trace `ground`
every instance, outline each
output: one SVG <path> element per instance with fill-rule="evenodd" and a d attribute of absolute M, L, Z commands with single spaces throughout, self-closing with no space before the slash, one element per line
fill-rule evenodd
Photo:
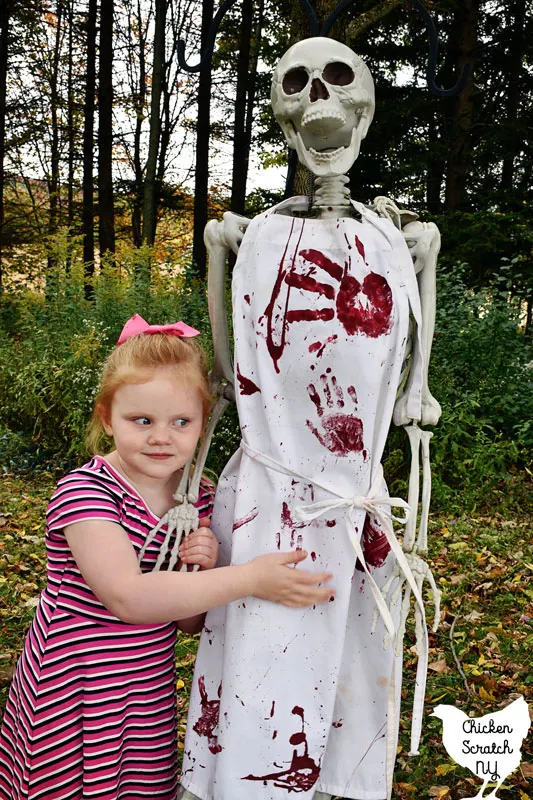
<path fill-rule="evenodd" d="M 496 710 L 520 693 L 533 705 L 533 524 L 524 515 L 499 509 L 462 517 L 440 512 L 430 518 L 430 559 L 435 578 L 442 591 L 442 621 L 438 633 L 430 635 L 430 662 L 422 743 L 419 757 L 409 758 L 410 713 L 416 661 L 412 639 L 406 639 L 403 702 L 399 748 L 395 774 L 394 796 L 404 800 L 424 797 L 455 800 L 476 794 L 480 783 L 469 771 L 454 764 L 442 746 L 441 720 L 427 716 L 434 705 L 450 703 L 477 717 Z M 0 706 L 4 704 L 12 672 L 45 579 L 44 510 L 55 483 L 50 474 L 0 477 Z M 197 642 L 196 637 L 182 637 L 176 650 L 179 721 L 179 750 L 183 749 L 188 699 Z M 522 764 L 500 790 L 502 800 L 530 800 L 533 796 L 533 732 L 522 747 Z"/>

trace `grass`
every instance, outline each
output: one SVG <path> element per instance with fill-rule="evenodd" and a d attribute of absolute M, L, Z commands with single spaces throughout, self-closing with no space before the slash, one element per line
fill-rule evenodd
<path fill-rule="evenodd" d="M 533 698 L 533 526 L 523 507 L 510 508 L 502 505 L 492 513 L 488 511 L 453 518 L 442 511 L 430 518 L 430 559 L 435 578 L 442 591 L 442 622 L 437 634 L 430 634 L 430 662 L 422 743 L 419 757 L 409 758 L 410 712 L 416 665 L 412 632 L 408 631 L 406 642 L 400 741 L 396 765 L 394 795 L 402 800 L 418 797 L 456 800 L 476 794 L 480 784 L 470 772 L 450 760 L 442 746 L 441 721 L 427 715 L 437 703 L 450 703 L 477 717 L 496 710 L 520 692 L 530 704 Z M 4 475 L 0 480 L 0 703 L 3 707 L 16 660 L 45 579 L 44 512 L 55 482 L 51 474 Z M 197 637 L 182 637 L 176 649 L 178 708 L 178 747 L 182 751 Z M 533 774 L 532 736 L 523 744 L 521 768 L 508 778 L 500 791 L 502 800 L 529 800 L 533 795 L 529 779 Z"/>

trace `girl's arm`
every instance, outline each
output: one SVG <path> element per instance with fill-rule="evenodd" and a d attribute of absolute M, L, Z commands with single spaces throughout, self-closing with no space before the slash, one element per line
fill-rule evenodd
<path fill-rule="evenodd" d="M 193 573 L 165 572 L 141 573 L 135 551 L 125 531 L 118 524 L 100 520 L 86 520 L 67 526 L 64 530 L 70 549 L 85 580 L 95 594 L 108 610 L 123 621 L 135 624 L 155 624 L 188 619 L 208 610 L 251 595 L 292 607 L 303 607 L 328 601 L 334 594 L 334 590 L 319 585 L 333 577 L 326 573 L 311 573 L 288 567 L 305 559 L 308 554 L 304 551 L 270 554 L 256 558 L 246 564 Z"/>

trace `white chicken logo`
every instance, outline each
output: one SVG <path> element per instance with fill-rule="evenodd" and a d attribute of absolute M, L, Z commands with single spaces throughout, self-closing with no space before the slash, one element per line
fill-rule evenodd
<path fill-rule="evenodd" d="M 488 782 L 495 782 L 496 786 L 484 799 L 498 800 L 497 791 L 505 779 L 509 775 L 519 766 L 521 758 L 521 745 L 528 732 L 530 725 L 528 706 L 522 696 L 509 705 L 499 711 L 475 718 L 468 717 L 465 713 L 451 705 L 437 705 L 430 716 L 435 716 L 443 720 L 443 744 L 450 757 L 460 765 L 466 767 L 484 781 L 476 797 L 463 800 L 481 800 Z"/>

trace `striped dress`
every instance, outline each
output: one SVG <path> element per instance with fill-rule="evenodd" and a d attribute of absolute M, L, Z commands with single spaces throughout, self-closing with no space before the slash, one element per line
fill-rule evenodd
<path fill-rule="evenodd" d="M 62 529 L 80 520 L 99 519 L 121 524 L 137 553 L 158 519 L 135 489 L 102 458 L 96 455 L 89 463 L 62 478 L 49 504 L 46 517 L 48 578 L 13 679 L 0 734 L 0 799 L 57 800 L 96 798 L 100 800 L 174 800 L 177 786 L 175 669 L 173 664 L 177 624 L 137 625 L 122 622 L 103 606 L 84 580 L 72 556 Z M 201 517 L 211 515 L 214 486 L 203 480 L 197 505 Z M 147 550 L 141 565 L 143 573 L 152 569 L 164 536 L 161 532 Z"/>

